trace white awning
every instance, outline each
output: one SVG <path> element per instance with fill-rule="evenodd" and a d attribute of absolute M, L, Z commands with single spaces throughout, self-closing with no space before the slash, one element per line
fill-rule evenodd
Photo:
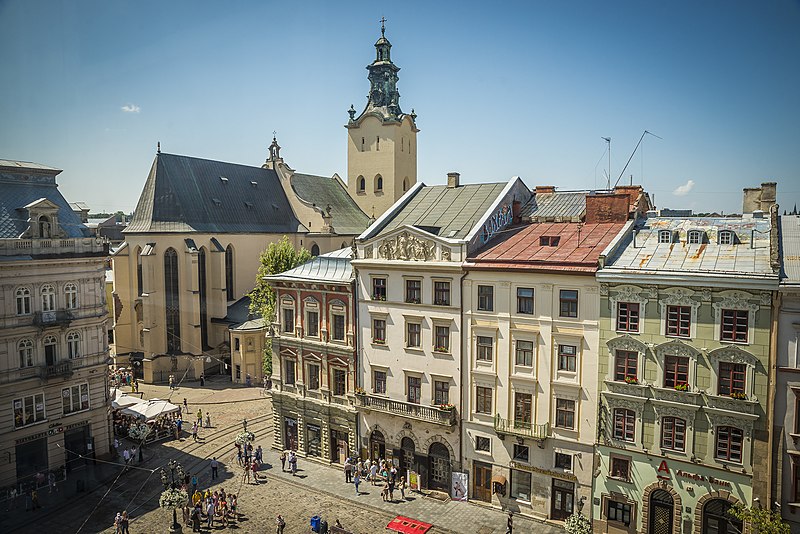
<path fill-rule="evenodd" d="M 139 418 L 148 421 L 157 419 L 159 416 L 180 411 L 180 407 L 163 400 L 152 400 L 144 402 L 134 404 L 121 410 L 121 413 Z"/>

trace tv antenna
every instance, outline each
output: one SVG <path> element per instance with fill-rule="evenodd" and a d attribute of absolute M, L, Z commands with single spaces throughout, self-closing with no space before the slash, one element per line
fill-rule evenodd
<path fill-rule="evenodd" d="M 624 174 L 628 166 L 642 142 L 645 136 L 646 135 L 650 135 L 659 139 L 664 140 L 661 137 L 648 131 L 649 130 L 644 130 L 639 140 L 625 165 L 615 183 L 614 186 L 615 188 Z M 610 150 L 610 139 L 609 141 L 609 152 Z"/>
<path fill-rule="evenodd" d="M 608 153 L 608 163 L 607 184 L 607 189 L 610 189 L 611 169 L 611 137 L 600 137 L 607 143 L 608 147 L 607 149 Z"/>

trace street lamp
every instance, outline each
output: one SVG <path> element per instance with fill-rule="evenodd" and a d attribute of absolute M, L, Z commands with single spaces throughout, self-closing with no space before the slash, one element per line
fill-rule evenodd
<path fill-rule="evenodd" d="M 169 470 L 169 477 L 165 468 L 161 468 L 160 477 L 165 491 L 170 489 L 175 490 L 179 488 L 181 481 L 185 479 L 186 474 L 181 464 L 172 458 L 168 463 L 167 466 Z M 173 506 L 173 523 L 170 528 L 170 532 L 176 533 L 181 532 L 181 526 L 177 520 L 177 508 Z"/>

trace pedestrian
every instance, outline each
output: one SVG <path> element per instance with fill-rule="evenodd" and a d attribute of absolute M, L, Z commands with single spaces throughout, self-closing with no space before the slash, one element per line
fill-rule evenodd
<path fill-rule="evenodd" d="M 214 504 L 212 500 L 209 499 L 207 506 L 206 513 L 207 511 L 208 528 L 211 529 L 213 528 L 213 524 L 215 512 Z"/>
<path fill-rule="evenodd" d="M 243 429 L 244 432 L 248 431 L 247 430 L 247 421 L 245 417 L 242 421 Z"/>
<path fill-rule="evenodd" d="M 285 450 L 281 452 L 280 459 L 282 468 L 282 472 L 285 472 L 285 466 L 287 458 L 287 454 Z"/>
<path fill-rule="evenodd" d="M 289 457 L 289 462 L 292 475 L 292 476 L 296 476 L 297 468 L 297 456 L 294 451 L 291 451 Z"/>
<path fill-rule="evenodd" d="M 41 506 L 39 502 L 39 498 L 38 491 L 35 489 L 31 491 L 31 498 L 32 508 L 34 511 L 40 508 L 41 508 Z"/>
<path fill-rule="evenodd" d="M 193 474 L 191 478 L 192 492 L 192 494 L 197 491 L 198 481 L 196 474 Z"/>
<path fill-rule="evenodd" d="M 276 522 L 277 526 L 276 530 L 276 534 L 283 534 L 286 523 L 285 522 L 285 521 L 280 514 L 276 518 Z"/>
<path fill-rule="evenodd" d="M 204 374 L 201 373 L 200 378 L 200 386 L 203 387 L 205 383 L 205 379 Z"/>
<path fill-rule="evenodd" d="M 218 469 L 219 463 L 216 458 L 217 457 L 213 457 L 210 464 L 211 468 L 211 476 L 212 480 L 218 478 Z"/>
<path fill-rule="evenodd" d="M 358 472 L 356 472 L 353 479 L 353 483 L 355 488 L 356 495 L 359 496 L 360 494 L 359 490 L 359 486 L 361 479 L 361 474 Z"/>
<path fill-rule="evenodd" d="M 403 476 L 400 480 L 399 484 L 399 488 L 401 495 L 402 500 L 405 501 L 405 494 L 406 482 L 404 477 Z"/>
<path fill-rule="evenodd" d="M 55 490 L 57 493 L 56 480 L 55 473 L 51 471 L 48 475 L 48 479 L 49 491 L 52 494 Z"/>
<path fill-rule="evenodd" d="M 138 459 L 139 463 L 143 462 L 143 453 L 144 445 L 143 443 L 139 446 L 138 451 Z"/>
<path fill-rule="evenodd" d="M 263 462 L 263 451 L 261 446 L 259 445 L 256 450 L 255 453 L 255 458 L 259 465 L 260 466 Z"/>
<path fill-rule="evenodd" d="M 123 511 L 121 518 L 121 534 L 129 534 L 129 517 L 127 511 Z"/>
<path fill-rule="evenodd" d="M 123 450 L 123 457 L 125 466 L 127 466 L 129 462 L 130 458 L 130 453 L 128 449 L 126 448 L 124 449 Z"/>
<path fill-rule="evenodd" d="M 251 466 L 252 475 L 253 473 L 254 484 L 258 485 L 258 464 L 257 460 L 253 459 Z"/>
<path fill-rule="evenodd" d="M 174 377 L 173 375 L 169 375 L 168 380 L 169 384 L 169 388 L 170 390 L 174 390 Z"/>
<path fill-rule="evenodd" d="M 211 425 L 210 413 L 206 412 L 206 418 L 205 427 L 210 429 Z"/>
<path fill-rule="evenodd" d="M 182 432 L 182 426 L 183 422 L 182 417 L 178 416 L 178 417 L 175 422 L 177 434 L 178 434 L 179 437 L 181 430 Z"/>
<path fill-rule="evenodd" d="M 389 490 L 389 486 L 388 482 L 384 482 L 384 484 L 381 491 L 381 496 L 383 501 L 386 502 L 388 499 Z"/>
<path fill-rule="evenodd" d="M 198 436 L 198 425 L 196 422 L 193 424 L 192 431 L 192 436 L 194 441 L 197 442 Z"/>
<path fill-rule="evenodd" d="M 251 475 L 250 470 L 250 465 L 249 463 L 245 463 L 244 467 L 243 478 L 242 477 L 243 482 L 250 484 L 250 476 Z"/>
<path fill-rule="evenodd" d="M 134 446 L 131 451 L 131 460 L 132 462 L 137 455 L 137 448 L 138 447 Z M 139 461 L 141 461 L 140 459 Z"/>
<path fill-rule="evenodd" d="M 16 508 L 17 493 L 17 489 L 15 486 L 10 489 L 7 504 L 7 511 L 9 511 Z"/>
<path fill-rule="evenodd" d="M 243 465 L 243 455 L 241 447 L 237 445 L 237 461 L 240 466 Z"/>
<path fill-rule="evenodd" d="M 183 404 L 185 413 L 189 414 L 188 407 L 188 403 L 186 398 L 183 398 Z"/>
<path fill-rule="evenodd" d="M 345 479 L 346 483 L 350 483 L 352 479 L 352 463 L 351 463 L 349 458 L 347 458 L 344 465 L 344 469 Z"/>
<path fill-rule="evenodd" d="M 238 513 L 238 501 L 237 497 L 234 493 L 230 498 L 231 513 L 236 516 L 237 520 L 241 519 Z"/>
<path fill-rule="evenodd" d="M 201 513 L 200 504 L 198 503 L 193 509 L 191 516 L 192 524 L 192 532 L 201 532 L 201 526 L 200 528 L 201 520 Z"/>
<path fill-rule="evenodd" d="M 122 525 L 121 524 L 122 520 L 122 516 L 120 512 L 117 512 L 114 521 L 115 534 L 121 534 Z"/>
<path fill-rule="evenodd" d="M 198 425 L 202 425 L 203 414 L 202 409 L 198 409 L 197 416 L 197 423 Z"/>
<path fill-rule="evenodd" d="M 202 495 L 198 489 L 192 496 L 192 505 L 195 506 L 199 505 L 202 499 Z"/>
<path fill-rule="evenodd" d="M 182 512 L 183 524 L 187 526 L 189 526 L 191 522 L 190 513 L 190 508 L 188 504 L 188 503 L 183 507 L 182 508 Z"/>
<path fill-rule="evenodd" d="M 378 469 L 377 462 L 373 460 L 372 464 L 370 468 L 369 477 L 368 477 L 370 481 L 373 486 L 376 484 L 376 477 Z"/>

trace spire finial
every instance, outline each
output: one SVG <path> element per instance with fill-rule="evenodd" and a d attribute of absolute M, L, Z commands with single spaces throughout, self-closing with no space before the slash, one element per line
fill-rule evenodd
<path fill-rule="evenodd" d="M 160 142 L 159 140 L 157 143 L 157 153 L 161 154 L 160 153 L 161 151 Z"/>
<path fill-rule="evenodd" d="M 384 18 L 386 17 L 381 16 L 383 17 L 380 19 L 381 25 L 381 29 L 382 37 L 386 36 L 385 35 L 385 22 L 388 20 Z"/>

